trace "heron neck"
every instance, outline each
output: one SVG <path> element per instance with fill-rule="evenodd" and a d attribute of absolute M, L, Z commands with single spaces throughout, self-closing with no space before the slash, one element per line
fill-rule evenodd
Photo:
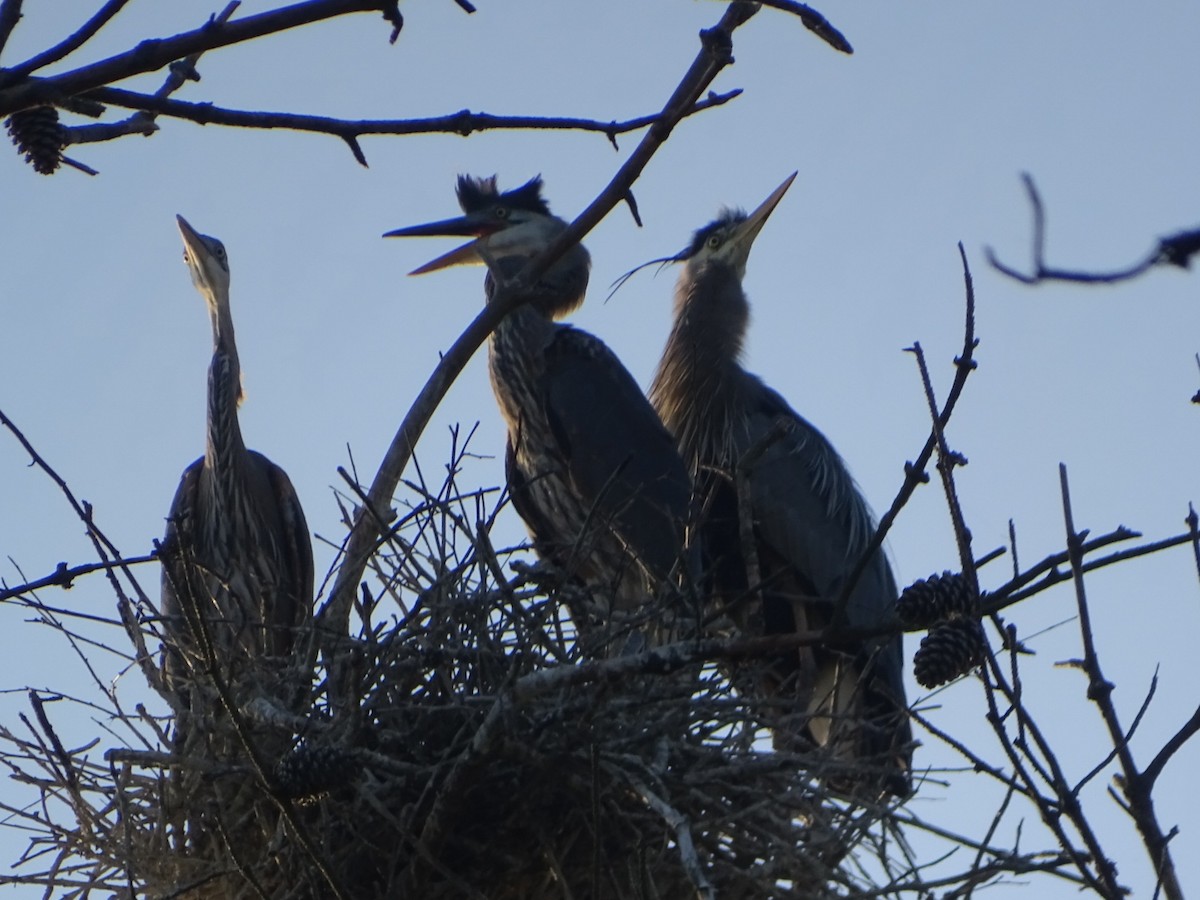
<path fill-rule="evenodd" d="M 221 304 L 213 316 L 214 349 L 208 375 L 208 399 L 206 463 L 215 472 L 235 472 L 245 451 L 238 418 L 238 407 L 242 398 L 240 363 L 235 342 L 232 321 L 227 304 Z"/>
<path fill-rule="evenodd" d="M 733 404 L 744 374 L 740 365 L 743 339 L 748 321 L 748 305 L 739 281 L 733 273 L 718 269 L 695 278 L 684 276 L 677 287 L 674 323 L 650 391 L 651 401 L 682 450 L 700 452 L 700 445 L 711 443 L 704 435 L 723 433 L 727 426 L 727 413 Z"/>
<path fill-rule="evenodd" d="M 502 320 L 491 336 L 488 351 L 490 381 L 502 413 L 510 426 L 516 426 L 520 419 L 523 398 L 538 397 L 537 385 L 545 369 L 544 353 L 559 326 L 547 317 L 543 311 L 531 304 L 524 304 L 513 310 Z"/>
<path fill-rule="evenodd" d="M 582 305 L 589 279 L 590 265 L 590 254 L 583 245 L 578 244 L 571 248 L 543 274 L 531 291 L 524 305 L 536 308 L 540 315 L 548 319 L 559 319 L 572 313 Z M 485 282 L 485 294 L 490 304 L 495 297 L 497 276 L 508 278 L 517 275 L 537 252 L 527 254 L 512 254 L 495 258 L 489 264 L 489 269 Z"/>

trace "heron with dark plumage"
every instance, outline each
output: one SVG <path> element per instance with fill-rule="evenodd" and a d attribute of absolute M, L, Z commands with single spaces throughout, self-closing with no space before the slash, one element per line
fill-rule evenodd
<path fill-rule="evenodd" d="M 489 377 L 507 429 L 506 471 L 511 500 L 530 531 L 536 551 L 571 579 L 588 587 L 589 600 L 577 598 L 568 604 L 582 636 L 608 643 L 608 654 L 631 645 L 613 631 L 614 618 L 625 620 L 643 639 L 647 632 L 634 623 L 650 598 L 663 595 L 664 586 L 679 584 L 689 567 L 685 538 L 691 482 L 672 440 L 631 374 L 601 339 L 558 321 L 582 305 L 591 261 L 583 245 L 575 245 L 553 264 L 522 303 L 505 316 L 489 339 Z M 506 193 L 499 190 L 495 178 L 459 177 L 456 191 L 463 216 L 388 232 L 387 236 L 471 236 L 472 241 L 414 270 L 416 275 L 458 264 L 485 263 L 489 269 L 485 285 L 488 302 L 495 300 L 498 282 L 515 275 L 566 229 L 566 222 L 552 214 L 542 196 L 540 177 Z"/>
<path fill-rule="evenodd" d="M 298 649 L 311 621 L 314 574 L 310 535 L 298 497 L 285 471 L 244 444 L 237 413 L 242 396 L 241 373 L 229 300 L 230 272 L 226 249 L 218 239 L 198 233 L 182 216 L 177 217 L 186 260 L 194 285 L 206 303 L 212 327 L 213 353 L 208 375 L 206 442 L 205 453 L 185 470 L 171 506 L 164 545 L 163 614 L 170 641 L 166 662 L 167 680 L 178 688 L 195 678 L 195 667 L 208 662 L 192 626 L 202 624 L 225 677 L 235 678 L 266 657 L 284 663 Z M 294 685 L 296 695 L 308 686 Z"/>
<path fill-rule="evenodd" d="M 675 293 L 674 323 L 649 395 L 696 481 L 705 577 L 719 608 L 724 606 L 741 633 L 773 635 L 829 629 L 829 640 L 780 655 L 749 679 L 734 675 L 741 690 L 759 698 L 777 748 L 795 750 L 830 748 L 831 783 L 885 790 L 903 796 L 910 792 L 911 730 L 906 716 L 901 636 L 839 639 L 835 633 L 877 629 L 894 621 L 895 581 L 883 551 L 873 552 L 863 573 L 843 600 L 847 581 L 873 536 L 875 522 L 860 492 L 832 444 L 777 393 L 741 366 L 742 347 L 749 320 L 749 304 L 742 284 L 752 243 L 794 179 L 794 173 L 751 214 L 726 209 L 715 221 L 696 232 L 688 248 L 669 260 L 683 265 Z"/>

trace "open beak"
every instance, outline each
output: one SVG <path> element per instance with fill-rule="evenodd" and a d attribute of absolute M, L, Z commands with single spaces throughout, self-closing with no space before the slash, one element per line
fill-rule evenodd
<path fill-rule="evenodd" d="M 413 270 L 409 275 L 418 275 L 458 265 L 474 265 L 483 264 L 484 260 L 479 251 L 482 241 L 496 230 L 495 221 L 485 220 L 477 215 L 469 214 L 458 217 L 402 228 L 387 232 L 382 237 L 462 236 L 471 234 L 475 239 Z"/>
<path fill-rule="evenodd" d="M 756 208 L 738 228 L 732 239 L 742 257 L 743 264 L 748 257 L 752 244 L 769 217 L 791 185 L 798 173 L 793 172 Z"/>

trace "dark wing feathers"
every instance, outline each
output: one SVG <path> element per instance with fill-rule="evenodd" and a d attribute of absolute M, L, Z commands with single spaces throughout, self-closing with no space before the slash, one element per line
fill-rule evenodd
<path fill-rule="evenodd" d="M 200 457 L 187 467 L 182 475 L 168 513 L 163 545 L 168 554 L 176 553 L 180 535 L 180 523 L 190 522 L 194 514 L 201 472 L 205 458 Z M 162 573 L 162 600 L 160 612 L 164 617 L 177 617 L 183 614 L 175 588 L 174 582 L 182 577 L 182 569 L 177 566 L 169 569 L 164 565 Z"/>
<path fill-rule="evenodd" d="M 831 443 L 778 395 L 756 380 L 758 402 L 750 404 L 741 456 L 761 446 L 762 451 L 747 473 L 757 534 L 778 554 L 788 560 L 822 597 L 837 597 L 874 533 L 873 518 L 850 474 Z M 846 610 L 847 622 L 852 627 L 874 627 L 890 619 L 897 589 L 884 553 L 877 551 L 850 596 Z"/>
<path fill-rule="evenodd" d="M 546 413 L 575 488 L 641 562 L 654 576 L 665 579 L 679 560 L 683 546 L 691 492 L 689 476 L 668 432 L 632 376 L 603 342 L 589 334 L 563 326 L 546 350 L 543 392 Z"/>
<path fill-rule="evenodd" d="M 276 573 L 275 596 L 268 613 L 275 638 L 270 652 L 277 654 L 289 652 L 297 630 L 311 618 L 315 574 L 311 542 L 305 517 L 296 491 L 284 470 L 256 451 L 247 451 L 243 472 L 262 529 L 253 532 L 259 541 L 270 541 L 280 562 Z M 201 481 L 205 472 L 202 456 L 189 466 L 183 474 L 169 513 L 164 542 L 169 549 L 181 539 L 181 528 L 187 528 L 193 541 L 203 540 Z M 184 577 L 183 567 L 172 567 L 170 571 L 164 568 L 162 590 L 164 616 L 179 617 L 183 614 L 172 582 Z M 206 564 L 201 548 L 199 564 Z M 268 558 L 276 558 L 275 554 L 267 552 Z M 245 548 L 253 554 L 254 548 Z"/>
<path fill-rule="evenodd" d="M 529 480 L 517 461 L 516 447 L 514 437 L 510 435 L 506 442 L 505 469 L 510 501 L 527 527 L 532 537 L 539 556 L 550 556 L 559 566 L 565 566 L 567 561 L 556 554 L 555 531 L 553 524 L 543 512 L 542 508 L 532 498 L 529 489 Z M 516 443 L 520 442 L 520 432 L 515 437 Z"/>
<path fill-rule="evenodd" d="M 875 521 L 840 457 L 825 437 L 776 394 L 756 379 L 748 383 L 757 396 L 746 424 L 746 444 L 739 451 L 739 457 L 761 442 L 770 440 L 748 478 L 757 536 L 773 551 L 790 562 L 801 579 L 812 584 L 822 598 L 837 598 L 873 535 Z M 864 755 L 881 760 L 901 751 L 912 739 L 908 720 L 896 716 L 906 705 L 903 679 L 904 661 L 900 637 L 868 640 L 857 648 L 858 663 L 870 672 L 862 691 L 863 712 L 868 720 L 893 723 L 889 726 L 867 728 L 861 739 Z M 892 622 L 897 590 L 892 570 L 882 550 L 876 550 L 848 598 L 844 616 L 849 627 L 872 628 Z M 907 793 L 907 773 L 901 772 L 891 790 L 898 794 Z"/>
<path fill-rule="evenodd" d="M 250 451 L 265 471 L 281 520 L 280 537 L 285 568 L 285 582 L 280 587 L 290 595 L 296 605 L 290 610 L 274 610 L 277 625 L 282 627 L 275 633 L 281 636 L 289 635 L 290 630 L 301 626 L 311 618 L 315 576 L 313 555 L 310 534 L 299 498 L 286 472 L 263 455 Z"/>

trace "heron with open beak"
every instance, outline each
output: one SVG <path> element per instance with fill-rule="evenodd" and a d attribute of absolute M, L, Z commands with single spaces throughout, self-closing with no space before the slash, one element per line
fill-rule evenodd
<path fill-rule="evenodd" d="M 632 375 L 601 339 L 557 320 L 581 306 L 588 282 L 590 257 L 583 245 L 574 245 L 550 268 L 518 306 L 505 316 L 489 339 L 490 382 L 507 427 L 506 473 L 511 500 L 527 526 L 537 553 L 585 591 L 567 591 L 569 608 L 582 637 L 604 655 L 630 648 L 630 635 L 661 637 L 656 623 L 642 622 L 654 599 L 678 594 L 678 585 L 695 574 L 685 538 L 691 492 L 691 481 L 671 438 Z M 487 264 L 485 294 L 491 303 L 501 281 L 516 274 L 565 230 L 568 224 L 550 212 L 537 177 L 514 190 L 500 191 L 494 178 L 459 177 L 456 189 L 462 216 L 388 232 L 384 237 L 469 236 L 472 240 L 413 271 L 414 275 L 462 264 Z"/>

